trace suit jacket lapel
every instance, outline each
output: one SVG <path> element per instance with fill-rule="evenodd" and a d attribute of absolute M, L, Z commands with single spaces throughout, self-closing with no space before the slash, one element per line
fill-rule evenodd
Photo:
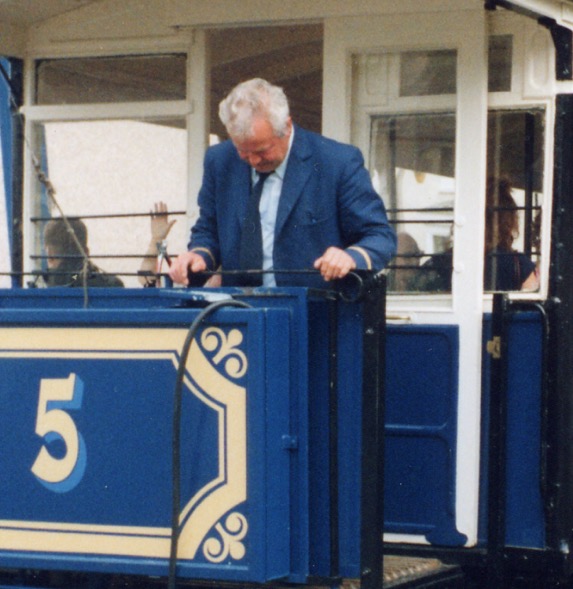
<path fill-rule="evenodd" d="M 312 166 L 310 160 L 312 153 L 307 141 L 304 130 L 296 127 L 293 143 L 289 156 L 278 207 L 275 229 L 275 238 L 279 234 L 295 205 L 302 193 L 304 187 L 308 180 L 312 170 Z"/>
<path fill-rule="evenodd" d="M 231 199 L 228 204 L 236 211 L 239 226 L 242 227 L 246 215 L 247 205 L 251 190 L 251 167 L 240 159 L 237 163 L 237 173 L 229 172 L 230 177 L 234 177 Z"/>

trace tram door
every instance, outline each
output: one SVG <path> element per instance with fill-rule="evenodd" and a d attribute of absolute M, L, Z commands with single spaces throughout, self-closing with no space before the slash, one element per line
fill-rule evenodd
<path fill-rule="evenodd" d="M 542 300 L 547 291 L 551 188 L 551 133 L 555 95 L 554 53 L 550 34 L 533 19 L 507 10 L 487 11 L 473 3 L 443 3 L 442 13 L 420 1 L 413 10 L 399 14 L 388 6 L 386 15 L 331 20 L 325 25 L 324 133 L 359 145 L 398 235 L 398 253 L 388 274 L 385 445 L 385 540 L 444 546 L 475 546 L 481 537 L 480 518 L 484 490 L 480 476 L 481 428 L 486 432 L 487 416 L 481 414 L 482 393 L 486 398 L 488 357 L 483 325 L 492 307 L 492 291 L 508 291 L 510 299 Z M 521 278 L 514 284 L 503 281 L 502 218 L 509 219 L 510 259 L 519 261 L 510 276 Z M 512 201 L 501 198 L 508 182 Z M 537 483 L 534 476 L 529 482 L 534 496 Z M 507 529 L 521 526 L 518 517 Z M 514 444 L 518 461 L 520 442 Z M 524 396 L 523 388 L 514 393 Z"/>
<path fill-rule="evenodd" d="M 360 146 L 375 184 L 382 197 L 398 235 L 400 269 L 389 272 L 386 415 L 385 540 L 453 546 L 475 546 L 478 535 L 480 409 L 483 256 L 470 254 L 483 251 L 487 110 L 486 16 L 481 6 L 466 2 L 467 9 L 433 12 L 421 1 L 417 9 L 398 15 L 395 9 L 376 17 L 334 19 L 325 26 L 324 133 Z"/>

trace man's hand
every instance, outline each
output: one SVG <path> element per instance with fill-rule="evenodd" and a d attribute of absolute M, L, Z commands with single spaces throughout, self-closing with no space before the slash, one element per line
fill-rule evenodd
<path fill-rule="evenodd" d="M 356 268 L 356 264 L 353 258 L 346 252 L 342 249 L 335 247 L 329 247 L 320 258 L 314 262 L 314 268 L 320 271 L 323 278 L 327 281 L 344 278 L 350 271 Z"/>
<path fill-rule="evenodd" d="M 202 256 L 192 251 L 188 251 L 183 253 L 173 260 L 169 269 L 169 275 L 173 281 L 173 282 L 187 286 L 189 282 L 188 275 L 189 269 L 192 273 L 205 271 L 207 268 L 205 261 Z"/>

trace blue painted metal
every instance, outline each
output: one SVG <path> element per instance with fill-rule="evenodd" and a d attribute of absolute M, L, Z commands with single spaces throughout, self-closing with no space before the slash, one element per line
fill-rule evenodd
<path fill-rule="evenodd" d="M 542 364 L 543 324 L 539 313 L 529 312 L 525 313 L 508 313 L 507 318 L 508 340 L 507 344 L 508 358 L 506 461 L 505 542 L 507 546 L 523 548 L 542 549 L 546 547 L 544 501 L 541 492 L 541 465 L 542 429 L 541 425 L 542 403 Z M 490 357 L 485 351 L 485 344 L 491 337 L 491 318 L 488 314 L 484 320 L 484 376 L 489 373 Z M 480 507 L 480 539 L 485 543 L 485 526 L 487 510 L 487 502 L 483 500 Z M 489 378 L 483 378 L 484 417 L 488 416 Z M 487 463 L 483 464 L 481 480 L 483 489 L 487 488 Z M 484 434 L 482 456 L 487 456 L 488 436 Z M 488 421 L 484 418 L 483 429 L 487 432 Z"/>
<path fill-rule="evenodd" d="M 0 369 L 4 376 L 0 402 L 7 410 L 0 412 L 0 469 L 6 482 L 0 503 L 0 567 L 158 575 L 167 575 L 171 490 L 171 425 L 177 361 L 186 330 L 207 302 L 204 291 L 149 289 L 93 289 L 85 309 L 82 289 L 31 289 L 0 292 Z M 301 288 L 248 292 L 224 288 L 216 296 L 238 296 L 253 307 L 220 309 L 202 329 L 188 361 L 183 404 L 180 555 L 177 572 L 180 577 L 237 582 L 263 582 L 279 578 L 303 584 L 312 576 L 331 576 L 331 525 L 338 527 L 340 575 L 360 576 L 360 487 L 361 343 L 361 304 L 348 302 L 338 306 L 340 465 L 338 514 L 329 522 L 329 493 L 322 478 L 329 471 L 327 349 L 322 345 L 329 327 L 328 309 L 332 302 Z M 63 476 L 51 476 L 41 461 L 58 471 L 72 452 L 77 454 Z M 68 431 L 79 432 L 77 450 Z M 241 415 L 246 423 L 241 442 Z M 241 463 L 242 442 L 247 451 Z M 185 548 L 196 542 L 195 552 Z"/>
<path fill-rule="evenodd" d="M 466 537 L 456 529 L 455 512 L 458 384 L 458 326 L 439 326 L 388 325 L 387 333 L 386 373 L 385 508 L 385 532 L 424 535 L 430 543 L 445 546 L 456 546 L 465 544 Z"/>
<path fill-rule="evenodd" d="M 106 316 L 98 337 L 110 341 L 107 352 L 92 347 L 93 326 L 85 330 L 72 318 L 60 323 L 68 333 L 76 331 L 77 348 L 72 339 L 48 353 L 35 338 L 62 338 L 61 328 L 46 326 L 30 334 L 30 348 L 9 351 L 10 345 L 4 338 L 2 405 L 10 408 L 2 412 L 2 472 L 5 479 L 1 519 L 10 522 L 2 533 L 17 537 L 4 545 L 0 561 L 19 566 L 164 575 L 170 511 L 170 446 L 171 400 L 178 349 L 153 343 L 157 329 L 169 330 L 174 338 L 184 330 L 181 320 L 191 320 L 196 311 L 172 311 L 171 319 L 148 312 L 148 320 L 156 325 L 146 332 L 140 319 L 131 327 L 123 324 L 121 337 L 131 342 L 117 350 L 117 317 Z M 275 330 L 288 331 L 288 318 L 283 310 L 221 311 L 213 337 L 229 337 L 240 333 L 245 340 L 244 350 L 231 350 L 221 363 L 229 369 L 218 371 L 208 340 L 202 350 L 200 368 L 221 380 L 213 389 L 200 383 L 207 376 L 195 373 L 190 365 L 184 405 L 181 536 L 190 535 L 208 519 L 209 534 L 201 539 L 201 551 L 180 559 L 179 574 L 186 577 L 261 581 L 289 574 L 288 551 L 275 549 L 290 540 L 284 489 L 288 487 L 288 457 L 281 445 L 281 435 L 288 430 L 284 412 L 275 412 L 273 421 L 267 421 L 268 391 L 265 382 L 268 369 L 281 376 L 271 394 L 288 399 L 289 379 L 280 362 L 284 354 L 284 343 L 269 351 L 275 356 L 270 367 L 267 346 Z M 35 435 L 41 419 L 67 416 L 83 437 L 75 468 L 64 480 L 54 483 L 31 471 L 45 448 L 52 463 L 64 459 L 68 451 L 61 435 Z M 73 376 L 83 384 L 83 404 L 67 404 L 52 399 L 43 410 L 37 394 L 49 386 L 65 382 Z M 238 486 L 231 471 L 245 467 L 232 464 L 240 448 L 228 447 L 236 437 L 249 447 L 245 478 Z M 250 369 L 246 375 L 233 377 L 234 362 L 241 362 L 240 351 L 248 358 Z M 246 411 L 248 418 L 246 431 L 232 436 L 229 421 L 240 420 Z M 242 394 L 248 390 L 245 408 L 224 402 L 225 395 Z M 150 344 L 144 351 L 131 346 L 143 337 Z M 283 509 L 271 511 L 266 507 L 270 496 Z M 40 528 L 37 540 L 30 540 L 30 527 Z M 242 502 L 242 487 L 248 485 L 249 500 Z M 76 539 L 65 549 L 65 536 Z M 34 550 L 35 541 L 43 545 L 43 550 Z M 268 476 L 267 469 L 272 466 L 276 476 Z M 214 351 L 223 355 L 223 342 Z M 199 513 L 213 502 L 207 514 Z M 89 316 L 99 312 L 88 310 L 83 314 Z M 240 538 L 248 524 L 248 536 Z M 228 392 L 218 396 L 222 386 Z M 94 557 L 103 551 L 105 558 Z"/>
<path fill-rule="evenodd" d="M 345 573 L 358 570 L 360 563 L 360 547 L 355 540 L 360 535 L 361 505 L 362 491 L 359 482 L 361 478 L 361 461 L 362 433 L 359 425 L 362 421 L 362 406 L 357 392 L 362 388 L 361 363 L 363 355 L 363 344 L 360 332 L 356 327 L 356 322 L 361 321 L 362 313 L 358 313 L 355 306 L 343 306 L 340 311 L 339 320 L 340 325 L 338 346 L 340 354 L 344 355 L 346 359 L 338 373 L 339 425 L 339 443 L 338 452 L 340 484 L 339 488 L 340 514 L 340 568 L 347 577 L 356 576 Z"/>
<path fill-rule="evenodd" d="M 293 392 L 290 413 L 292 431 L 297 431 L 296 452 L 291 452 L 291 529 L 293 534 L 290 582 L 305 582 L 307 576 L 328 578 L 331 574 L 330 535 L 330 496 L 329 481 L 330 467 L 328 442 L 329 412 L 328 395 L 329 391 L 328 364 L 329 305 L 334 303 L 320 296 L 310 297 L 305 289 L 288 288 L 273 291 L 273 295 L 264 299 L 264 306 L 289 308 L 292 315 L 290 350 L 290 372 Z M 338 427 L 339 497 L 337 534 L 339 538 L 338 558 L 339 566 L 337 573 L 344 577 L 356 578 L 360 576 L 360 507 L 361 503 L 360 458 L 362 439 L 360 434 L 362 378 L 362 303 L 342 303 L 336 306 L 338 355 L 337 377 L 338 383 L 337 391 L 339 420 Z M 240 297 L 249 303 L 262 304 L 261 299 L 246 297 Z"/>

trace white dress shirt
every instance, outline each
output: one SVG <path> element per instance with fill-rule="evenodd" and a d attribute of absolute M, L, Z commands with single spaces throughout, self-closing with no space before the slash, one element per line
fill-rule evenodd
<path fill-rule="evenodd" d="M 266 271 L 273 269 L 274 234 L 279 201 L 282 189 L 283 181 L 294 136 L 294 126 L 289 139 L 289 147 L 285 158 L 283 161 L 266 180 L 264 184 L 259 206 L 261 221 L 263 256 L 262 269 Z M 270 287 L 276 286 L 275 276 L 271 273 L 263 274 L 263 286 Z M 254 186 L 259 176 L 254 169 L 252 172 L 252 181 Z"/>

